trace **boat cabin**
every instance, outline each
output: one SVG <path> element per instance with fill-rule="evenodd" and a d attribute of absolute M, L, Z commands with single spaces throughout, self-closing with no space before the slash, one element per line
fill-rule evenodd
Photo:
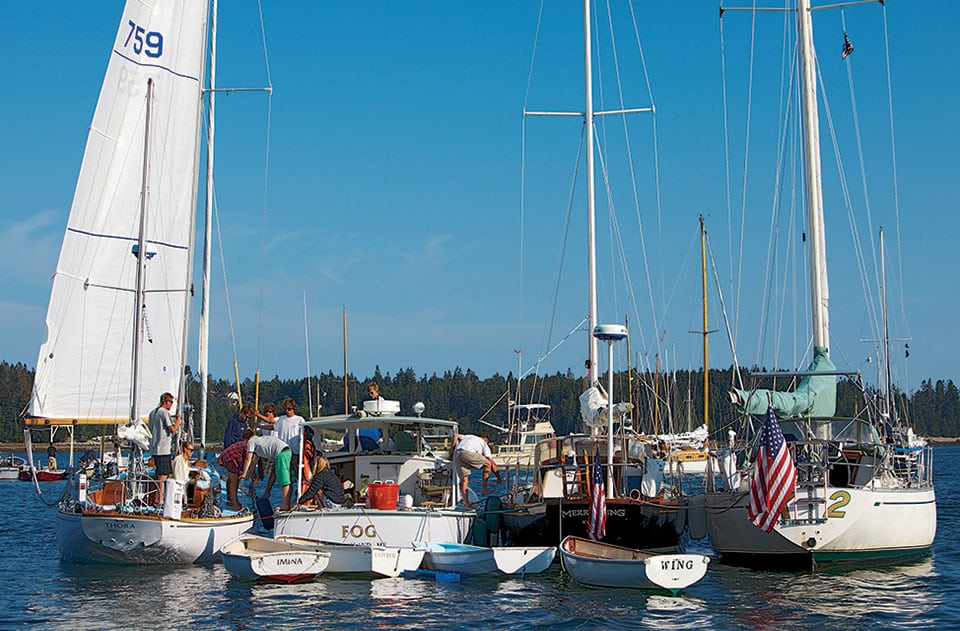
<path fill-rule="evenodd" d="M 314 432 L 314 443 L 320 452 L 320 445 L 342 440 L 340 450 L 323 452 L 333 471 L 343 481 L 349 504 L 361 504 L 368 501 L 370 484 L 397 485 L 400 497 L 410 495 L 415 506 L 453 506 L 452 473 L 449 463 L 449 448 L 458 429 L 457 422 L 423 417 L 399 415 L 399 401 L 367 401 L 363 410 L 351 415 L 341 415 L 311 419 L 303 425 Z"/>

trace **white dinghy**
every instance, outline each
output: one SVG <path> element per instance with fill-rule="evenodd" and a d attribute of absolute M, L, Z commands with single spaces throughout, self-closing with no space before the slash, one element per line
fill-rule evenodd
<path fill-rule="evenodd" d="M 578 582 L 586 585 L 654 590 L 668 590 L 675 594 L 703 578 L 710 561 L 709 557 L 697 554 L 660 554 L 613 545 L 572 536 L 568 536 L 562 542 L 560 548 L 563 567 Z"/>
<path fill-rule="evenodd" d="M 493 548 L 453 543 L 434 543 L 421 546 L 426 552 L 424 563 L 428 569 L 465 575 L 475 575 L 499 573 L 508 575 L 517 574 L 536 574 L 545 571 L 551 564 L 556 554 L 556 546 L 536 547 L 497 547 Z"/>
<path fill-rule="evenodd" d="M 249 581 L 292 583 L 312 580 L 326 569 L 330 560 L 330 553 L 311 547 L 250 534 L 241 536 L 226 544 L 221 550 L 224 567 L 236 578 Z"/>
<path fill-rule="evenodd" d="M 402 575 L 405 570 L 415 570 L 420 567 L 425 551 L 420 549 L 364 543 L 356 544 L 325 542 L 303 537 L 277 535 L 276 541 L 313 549 L 329 555 L 329 562 L 326 569 L 327 574 L 374 574 L 394 578 Z"/>

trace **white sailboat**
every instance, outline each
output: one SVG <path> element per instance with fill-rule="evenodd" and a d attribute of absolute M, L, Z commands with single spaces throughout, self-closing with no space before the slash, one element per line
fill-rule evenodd
<path fill-rule="evenodd" d="M 125 426 L 132 437 L 143 433 L 143 420 L 164 392 L 179 393 L 182 399 L 200 155 L 200 133 L 207 37 L 216 15 L 216 2 L 173 0 L 156 5 L 129 0 L 124 7 L 90 130 L 54 280 L 46 321 L 47 337 L 41 346 L 27 424 L 33 426 L 87 424 Z M 62 558 L 87 562 L 180 564 L 214 560 L 223 546 L 253 526 L 251 511 L 222 515 L 198 488 L 186 506 L 179 504 L 179 489 L 169 484 L 163 508 L 155 505 L 160 494 L 155 481 L 145 475 L 142 447 L 134 446 L 127 473 L 87 488 L 86 475 L 77 475 L 69 495 L 58 504 L 56 532 Z"/>
<path fill-rule="evenodd" d="M 837 375 L 829 355 L 828 296 L 816 85 L 817 71 L 809 0 L 798 0 L 796 11 L 802 89 L 806 192 L 810 253 L 814 360 L 793 391 L 735 390 L 731 398 L 745 414 L 763 414 L 771 405 L 777 417 L 797 473 L 791 498 L 769 532 L 754 526 L 747 517 L 754 466 L 750 453 L 738 460 L 744 465 L 736 468 L 736 453 L 728 452 L 721 462 L 726 488 L 706 493 L 706 528 L 715 549 L 728 561 L 782 566 L 790 562 L 861 561 L 911 556 L 928 552 L 936 532 L 936 503 L 929 450 L 916 444 L 908 467 L 897 459 L 901 450 L 893 439 L 881 435 L 885 410 L 874 400 L 867 399 L 868 405 L 852 419 L 835 416 Z"/>
<path fill-rule="evenodd" d="M 599 387 L 599 373 L 597 331 L 611 325 L 598 325 L 595 166 L 600 154 L 595 137 L 597 118 L 612 114 L 621 115 L 652 112 L 652 107 L 599 111 L 594 110 L 593 19 L 590 0 L 582 2 L 584 57 L 584 111 L 573 115 L 584 117 L 584 152 L 587 217 L 588 330 L 592 333 L 588 345 L 588 388 L 580 397 L 583 433 L 543 440 L 535 447 L 533 479 L 529 494 L 517 503 L 507 502 L 504 517 L 504 538 L 512 545 L 559 545 L 564 535 L 586 536 L 592 499 L 587 482 L 589 475 L 587 465 L 601 458 L 607 471 L 606 541 L 635 548 L 675 549 L 686 526 L 686 499 L 678 487 L 665 484 L 662 464 L 624 421 L 624 415 L 632 409 L 632 404 L 624 403 L 608 406 L 614 393 L 603 393 Z M 563 114 L 525 111 L 524 115 L 571 115 Z"/>

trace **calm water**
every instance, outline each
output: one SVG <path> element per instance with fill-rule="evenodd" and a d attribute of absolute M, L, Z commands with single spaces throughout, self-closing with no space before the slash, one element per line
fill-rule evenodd
<path fill-rule="evenodd" d="M 932 556 L 916 563 L 888 568 L 811 574 L 747 570 L 713 563 L 705 579 L 677 598 L 624 590 L 585 588 L 574 583 L 554 565 L 546 574 L 523 579 L 468 578 L 458 585 L 399 579 L 360 580 L 325 577 L 300 586 L 252 585 L 233 582 L 221 565 L 174 568 L 110 568 L 65 564 L 58 559 L 51 512 L 36 495 L 30 483 L 0 482 L 0 539 L 4 544 L 4 570 L 0 577 L 0 627 L 41 626 L 46 629 L 161 628 L 285 628 L 470 627 L 482 629 L 539 628 L 859 629 L 877 627 L 960 628 L 960 613 L 957 608 L 960 580 L 960 513 L 957 502 L 960 473 L 950 465 L 960 456 L 960 446 L 945 446 L 934 449 L 939 525 Z M 47 500 L 53 502 L 63 483 L 41 484 Z"/>

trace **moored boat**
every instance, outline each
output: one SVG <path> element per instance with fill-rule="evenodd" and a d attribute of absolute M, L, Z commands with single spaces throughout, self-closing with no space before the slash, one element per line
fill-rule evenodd
<path fill-rule="evenodd" d="M 422 546 L 425 551 L 424 564 L 427 569 L 445 572 L 452 572 L 464 575 L 501 574 L 507 575 L 516 574 L 536 574 L 545 571 L 551 564 L 556 554 L 556 546 L 538 547 L 495 547 L 491 548 L 458 543 L 433 543 Z"/>
<path fill-rule="evenodd" d="M 197 489 L 189 499 L 170 479 L 164 489 L 147 476 L 149 433 L 143 420 L 164 393 L 180 393 L 179 413 L 184 414 L 186 336 L 191 295 L 205 74 L 215 43 L 209 37 L 215 14 L 208 1 L 178 0 L 152 5 L 129 0 L 123 8 L 87 141 L 54 278 L 46 318 L 47 338 L 41 343 L 26 427 L 51 428 L 66 427 L 90 425 L 114 427 L 118 463 L 123 439 L 131 441 L 127 472 L 90 478 L 78 472 L 58 505 L 55 531 L 62 559 L 95 563 L 182 564 L 216 560 L 223 545 L 253 527 L 251 511 L 223 512 L 211 501 L 209 489 Z"/>
<path fill-rule="evenodd" d="M 706 533 L 723 560 L 747 565 L 812 567 L 821 562 L 887 563 L 928 553 L 936 535 L 937 507 L 930 447 L 903 441 L 908 432 L 892 389 L 885 283 L 885 257 L 882 230 L 874 270 L 876 277 L 867 278 L 867 267 L 860 269 L 866 296 L 881 317 L 874 321 L 878 362 L 883 369 L 876 390 L 866 387 L 858 370 L 838 370 L 832 359 L 831 345 L 836 343 L 830 327 L 830 299 L 826 244 L 826 218 L 822 171 L 818 85 L 826 90 L 830 84 L 821 80 L 824 63 L 815 52 L 812 13 L 810 0 L 799 0 L 789 10 L 795 12 L 796 31 L 789 33 L 795 55 L 792 85 L 800 86 L 802 124 L 785 119 L 784 128 L 802 132 L 805 187 L 788 187 L 792 190 L 803 190 L 805 255 L 801 264 L 809 268 L 810 330 L 799 341 L 813 352 L 806 370 L 754 374 L 751 387 L 730 390 L 730 400 L 742 415 L 741 441 L 718 453 L 723 485 L 708 488 L 705 498 Z M 848 194 L 836 198 L 836 207 L 846 205 L 857 251 L 868 247 L 861 241 Z M 840 59 L 833 60 L 832 71 L 845 74 L 852 90 L 853 68 L 846 45 Z M 846 378 L 845 414 L 839 414 L 838 377 Z M 791 206 L 797 199 L 778 199 L 777 205 Z M 902 458 L 904 448 L 912 449 L 908 465 Z M 880 298 L 870 298 L 872 287 L 880 287 Z M 776 288 L 775 293 L 789 294 L 797 288 Z"/>
<path fill-rule="evenodd" d="M 26 460 L 21 457 L 11 454 L 0 456 L 0 480 L 19 480 L 21 473 L 26 466 Z"/>
<path fill-rule="evenodd" d="M 246 533 L 226 544 L 220 549 L 224 566 L 233 576 L 241 580 L 251 581 L 291 583 L 312 580 L 326 569 L 330 560 L 330 553 L 308 546 Z"/>
<path fill-rule="evenodd" d="M 54 481 L 58 481 L 66 479 L 67 475 L 67 470 L 63 469 L 38 469 L 32 470 L 30 467 L 20 470 L 19 479 L 23 481 L 30 481 L 35 477 L 37 481 L 41 482 Z"/>
<path fill-rule="evenodd" d="M 646 590 L 667 590 L 675 594 L 702 579 L 706 573 L 710 560 L 708 556 L 697 554 L 659 554 L 576 537 L 568 535 L 559 546 L 564 569 L 579 583 L 592 586 L 641 589 Z"/>
<path fill-rule="evenodd" d="M 365 543 L 355 544 L 324 542 L 301 537 L 278 535 L 275 540 L 317 550 L 329 554 L 329 561 L 326 570 L 327 574 L 373 574 L 395 578 L 407 571 L 415 570 L 421 566 L 425 551 L 411 546 L 403 547 L 380 545 Z"/>
<path fill-rule="evenodd" d="M 304 425 L 319 439 L 331 436 L 344 437 L 344 447 L 339 451 L 325 453 L 333 472 L 345 486 L 347 497 L 345 505 L 335 508 L 320 507 L 276 513 L 275 536 L 292 536 L 332 543 L 381 545 L 402 548 L 412 547 L 413 542 L 463 542 L 470 534 L 477 513 L 458 501 L 456 477 L 446 456 L 458 426 L 456 422 L 422 416 L 422 410 L 415 416 L 401 416 L 399 401 L 366 401 L 363 410 L 351 415 L 339 415 L 308 420 Z"/>

